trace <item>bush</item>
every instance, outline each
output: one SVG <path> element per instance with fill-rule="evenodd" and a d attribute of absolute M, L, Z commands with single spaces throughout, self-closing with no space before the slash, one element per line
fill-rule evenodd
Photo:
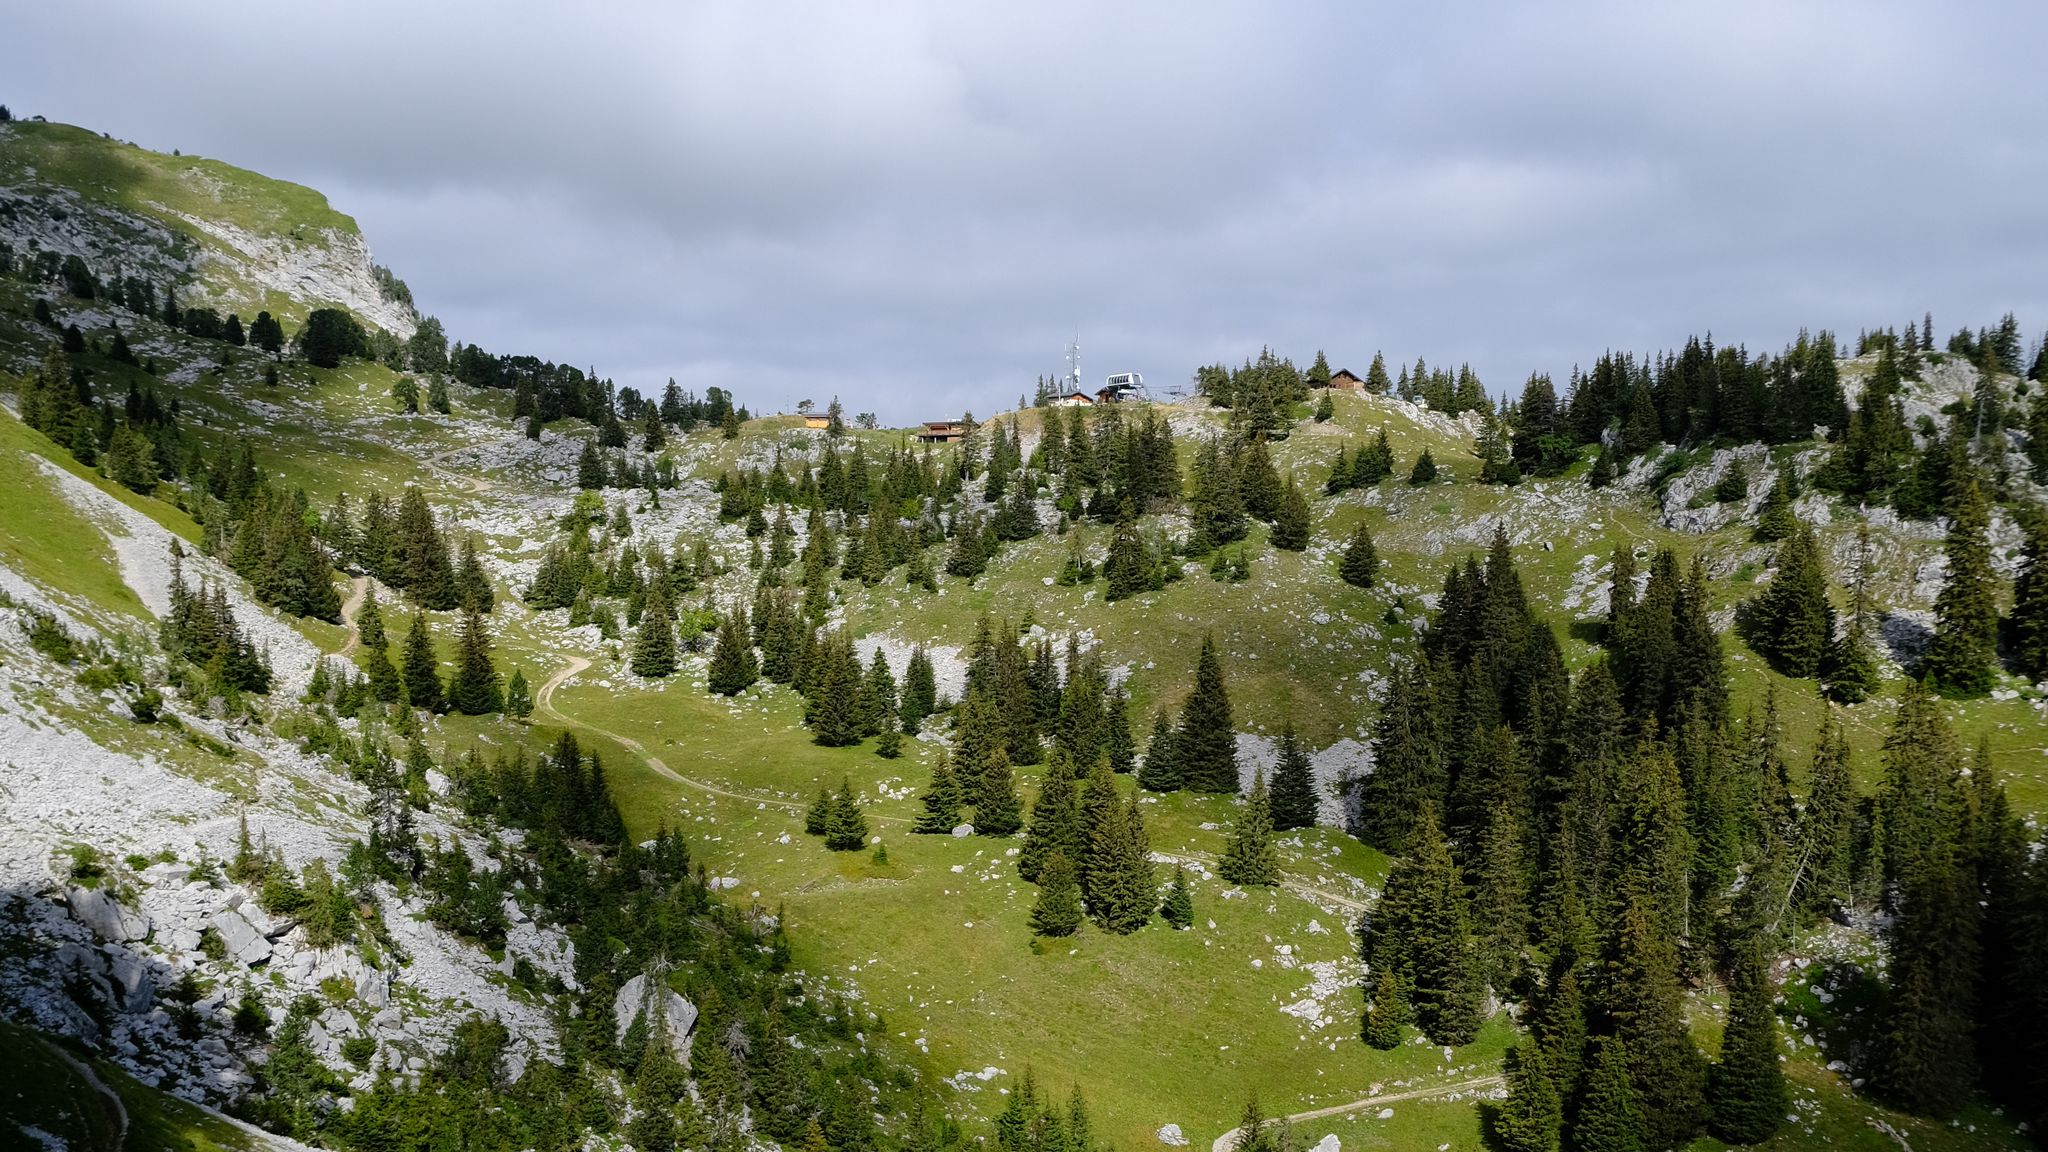
<path fill-rule="evenodd" d="M 29 614 L 28 638 L 35 651 L 59 663 L 69 663 L 77 656 L 77 644 L 52 614 L 30 609 Z"/>

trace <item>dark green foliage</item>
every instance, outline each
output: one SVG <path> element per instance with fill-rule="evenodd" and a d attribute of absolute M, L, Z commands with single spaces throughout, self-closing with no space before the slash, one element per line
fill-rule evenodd
<path fill-rule="evenodd" d="M 1080 858 L 1082 849 L 1075 781 L 1064 752 L 1055 750 L 1033 806 L 1030 825 L 1018 859 L 1018 874 L 1028 882 L 1039 883 L 1043 863 L 1055 854 L 1063 855 L 1070 863 Z"/>
<path fill-rule="evenodd" d="M 1388 1052 L 1399 1046 L 1402 1040 L 1402 1027 L 1409 1019 L 1408 1006 L 1396 972 L 1390 962 L 1379 965 L 1362 1018 L 1362 1037 L 1369 1047 Z"/>
<path fill-rule="evenodd" d="M 1986 695 L 1993 684 L 1998 624 L 1995 581 L 1987 535 L 1988 518 L 1983 496 L 1975 478 L 1967 475 L 1957 484 L 1950 510 L 1951 522 L 1944 549 L 1947 560 L 1946 577 L 1935 604 L 1936 624 L 1934 636 L 1921 660 L 1919 672 L 1935 690 L 1946 696 L 1969 697 Z"/>
<path fill-rule="evenodd" d="M 1006 837 L 1016 833 L 1022 826 L 1021 803 L 1016 792 L 1010 757 L 1004 748 L 996 747 L 985 757 L 975 790 L 974 823 L 975 834 Z"/>
<path fill-rule="evenodd" d="M 1508 1093 L 1495 1118 L 1494 1133 L 1503 1152 L 1556 1152 L 1560 1147 L 1563 1118 L 1563 1100 L 1543 1049 L 1526 1041 L 1509 1049 L 1505 1061 L 1505 1080 Z"/>
<path fill-rule="evenodd" d="M 1719 1061 L 1712 1070 L 1709 1092 L 1711 1127 L 1716 1135 L 1732 1144 L 1759 1144 L 1776 1134 L 1790 1102 L 1778 1056 L 1779 1045 L 1766 957 L 1759 941 L 1740 947 L 1731 974 L 1729 1015 L 1723 1035 Z"/>
<path fill-rule="evenodd" d="M 953 770 L 946 755 L 942 751 L 933 767 L 931 781 L 921 798 L 923 810 L 914 821 L 913 831 L 917 833 L 936 834 L 947 834 L 961 822 L 961 793 Z"/>
<path fill-rule="evenodd" d="M 424 611 L 415 611 L 403 650 L 402 673 L 407 701 L 412 708 L 435 712 L 446 711 L 447 704 L 438 669 L 438 663 L 430 630 Z"/>
<path fill-rule="evenodd" d="M 1137 774 L 1139 786 L 1149 791 L 1160 792 L 1176 791 L 1183 787 L 1184 780 L 1174 747 L 1175 733 L 1164 710 L 1158 712 L 1147 745 L 1146 754 Z"/>
<path fill-rule="evenodd" d="M 360 325 L 347 312 L 332 308 L 317 308 L 308 315 L 306 323 L 295 339 L 299 354 L 310 364 L 324 368 L 338 368 L 344 357 L 363 357 L 369 354 L 368 338 Z"/>
<path fill-rule="evenodd" d="M 1476 973 L 1463 876 L 1445 840 L 1433 805 L 1425 805 L 1409 843 L 1408 854 L 1396 860 L 1388 875 L 1379 905 L 1369 913 L 1361 932 L 1364 960 L 1369 970 L 1390 969 L 1412 1002 L 1415 1021 L 1433 1043 L 1456 1047 L 1470 1042 L 1477 1035 L 1482 987 Z"/>
<path fill-rule="evenodd" d="M 1284 728 L 1277 746 L 1277 759 L 1271 795 L 1272 828 L 1277 832 L 1313 827 L 1316 823 L 1319 807 L 1310 757 L 1306 748 L 1296 734 L 1291 721 Z"/>
<path fill-rule="evenodd" d="M 1380 563 L 1376 548 L 1367 525 L 1362 520 L 1355 528 L 1340 561 L 1339 570 L 1340 577 L 1347 583 L 1359 588 L 1371 588 L 1375 582 Z"/>
<path fill-rule="evenodd" d="M 1272 521 L 1270 540 L 1274 547 L 1286 551 L 1304 551 L 1309 544 L 1311 535 L 1310 514 L 1306 498 L 1291 476 L 1281 491 Z"/>
<path fill-rule="evenodd" d="M 1795 893 L 1802 907 L 1811 915 L 1826 915 L 1849 903 L 1853 876 L 1852 835 L 1857 803 L 1851 772 L 1848 744 L 1839 720 L 1831 715 L 1815 748 L 1809 775 L 1809 795 L 1797 832 L 1802 864 L 1794 879 Z"/>
<path fill-rule="evenodd" d="M 759 678 L 759 664 L 747 634 L 747 625 L 744 609 L 737 606 L 721 618 L 708 671 L 708 690 L 717 695 L 735 695 L 749 687 Z"/>
<path fill-rule="evenodd" d="M 676 644 L 666 580 L 653 580 L 649 586 L 632 652 L 631 667 L 636 676 L 658 679 L 670 675 L 676 668 Z"/>
<path fill-rule="evenodd" d="M 1717 482 L 1713 490 L 1714 497 L 1717 502 L 1726 503 L 1746 501 L 1750 479 L 1747 469 L 1740 457 L 1732 459 Z"/>
<path fill-rule="evenodd" d="M 1043 860 L 1038 872 L 1039 893 L 1030 916 L 1030 926 L 1036 935 L 1048 937 L 1063 937 L 1072 935 L 1078 929 L 1081 919 L 1080 893 L 1076 881 L 1073 865 L 1064 851 L 1055 850 Z"/>
<path fill-rule="evenodd" d="M 841 790 L 832 796 L 825 815 L 823 831 L 826 847 L 834 851 L 849 851 L 861 849 L 867 841 L 868 827 L 864 813 L 850 787 L 850 780 L 843 780 Z"/>
<path fill-rule="evenodd" d="M 1172 742 L 1174 757 L 1184 786 L 1204 792 L 1235 793 L 1240 786 L 1231 706 L 1213 634 L 1205 634 L 1196 665 L 1195 684 L 1183 705 L 1180 722 Z"/>
<path fill-rule="evenodd" d="M 922 723 L 936 708 L 936 685 L 934 668 L 923 646 L 919 644 L 912 652 L 906 667 L 899 708 L 902 729 L 905 734 L 915 734 Z"/>
<path fill-rule="evenodd" d="M 1828 598 L 1825 565 L 1812 529 L 1801 521 L 1779 546 L 1776 559 L 1777 572 L 1767 589 L 1745 606 L 1743 628 L 1748 644 L 1782 673 L 1799 679 L 1817 676 L 1834 633 L 1834 613 Z"/>
<path fill-rule="evenodd" d="M 2026 535 L 2020 570 L 2015 579 L 2013 607 L 2005 623 L 2006 644 L 2012 669 L 2033 683 L 2048 679 L 2048 513 L 2036 510 L 2023 520 Z"/>
<path fill-rule="evenodd" d="M 1663 1147 L 1647 1129 L 1648 1121 L 1637 1095 L 1631 1072 L 1632 1058 L 1622 1037 L 1610 1036 L 1596 1040 L 1596 1052 L 1586 1086 L 1569 1131 L 1571 1146 L 1576 1152 L 1645 1152 L 1646 1148 Z"/>
<path fill-rule="evenodd" d="M 1177 930 L 1190 928 L 1195 920 L 1191 894 L 1184 866 L 1176 865 L 1173 879 L 1169 886 L 1167 894 L 1159 909 L 1161 917 L 1173 928 Z"/>
<path fill-rule="evenodd" d="M 1256 773 L 1250 794 L 1236 818 L 1227 849 L 1218 866 L 1218 875 L 1232 884 L 1272 886 L 1278 882 L 1278 863 L 1271 841 L 1273 829 L 1272 813 L 1263 773 Z"/>
<path fill-rule="evenodd" d="M 1148 841 L 1135 795 L 1126 803 L 1118 804 L 1112 799 L 1088 828 L 1088 861 L 1083 892 L 1091 915 L 1106 930 L 1116 934 L 1128 934 L 1147 924 L 1159 903 Z M 1114 777 L 1098 768 L 1098 778 L 1109 781 L 1109 793 L 1114 797 Z"/>
<path fill-rule="evenodd" d="M 1440 743 L 1441 704 L 1433 675 L 1433 661 L 1421 656 L 1398 666 L 1390 673 L 1386 700 L 1375 722 L 1373 746 L 1375 770 L 1360 782 L 1356 834 L 1367 843 L 1393 854 L 1406 851 L 1409 833 L 1426 803 L 1440 810 L 1448 801 L 1449 778 Z"/>
<path fill-rule="evenodd" d="M 1787 465 L 1779 470 L 1759 512 L 1752 538 L 1760 542 L 1771 542 L 1785 539 L 1793 533 L 1798 523 L 1793 508 L 1793 499 L 1790 485 L 1791 467 Z"/>
<path fill-rule="evenodd" d="M 1632 879 L 1609 938 L 1605 961 L 1607 977 L 1603 998 L 1605 1013 L 1628 1054 L 1630 1076 L 1641 1102 L 1643 1138 L 1653 1147 L 1674 1147 L 1693 1136 L 1703 1120 L 1706 1064 L 1694 1045 L 1685 1020 L 1677 950 L 1660 913 L 1669 910 L 1654 904 L 1650 884 Z M 1593 1089 L 1598 1089 L 1601 1069 L 1595 1068 Z"/>
<path fill-rule="evenodd" d="M 448 688 L 448 704 L 454 710 L 466 715 L 479 715 L 498 712 L 503 706 L 503 697 L 498 674 L 491 658 L 490 639 L 479 613 L 471 611 L 465 613 L 458 639 L 455 671 Z"/>
<path fill-rule="evenodd" d="M 504 705 L 505 715 L 515 719 L 525 719 L 531 714 L 534 703 L 531 690 L 520 669 L 514 668 L 506 683 Z"/>

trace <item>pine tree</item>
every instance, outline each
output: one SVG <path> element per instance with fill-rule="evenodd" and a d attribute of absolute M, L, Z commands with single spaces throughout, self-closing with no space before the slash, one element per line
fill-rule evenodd
<path fill-rule="evenodd" d="M 1479 976 L 1495 989 L 1506 991 L 1521 973 L 1528 939 L 1529 897 L 1519 822 L 1506 801 L 1498 798 L 1490 805 L 1484 830 L 1477 843 L 1478 868 L 1472 896 Z"/>
<path fill-rule="evenodd" d="M 1779 1044 L 1764 951 L 1760 941 L 1751 941 L 1740 947 L 1731 975 L 1729 1014 L 1721 1045 L 1720 1057 L 1711 1074 L 1709 1096 L 1712 1129 L 1717 1136 L 1732 1144 L 1756 1144 L 1765 1142 L 1778 1131 L 1789 1102 L 1778 1054 Z"/>
<path fill-rule="evenodd" d="M 1471 1042 L 1479 1030 L 1482 988 L 1475 969 L 1463 874 L 1451 853 L 1432 803 L 1423 808 L 1406 857 L 1398 859 L 1388 875 L 1381 903 L 1367 926 L 1368 965 L 1391 964 L 1412 998 L 1415 1020 L 1432 1043 L 1455 1047 Z"/>
<path fill-rule="evenodd" d="M 1128 934 L 1147 924 L 1159 901 L 1140 811 L 1133 796 L 1128 804 L 1112 804 L 1094 826 L 1088 850 L 1090 862 L 1085 893 L 1090 913 L 1103 928 L 1115 934 Z"/>
<path fill-rule="evenodd" d="M 936 706 L 936 684 L 934 667 L 921 644 L 913 649 L 906 667 L 899 708 L 903 732 L 907 735 L 916 734 L 924 719 L 934 711 Z"/>
<path fill-rule="evenodd" d="M 1653 1139 L 1646 1145 L 1646 1120 L 1632 1079 L 1630 1054 L 1622 1037 L 1611 1036 L 1598 1039 L 1591 1073 L 1570 1128 L 1570 1143 L 1576 1152 L 1645 1152 L 1646 1147 L 1664 1147 Z"/>
<path fill-rule="evenodd" d="M 1795 531 L 1798 522 L 1793 506 L 1790 477 L 1790 465 L 1779 470 L 1760 510 L 1752 538 L 1759 542 L 1773 542 L 1785 539 Z"/>
<path fill-rule="evenodd" d="M 1524 1042 L 1508 1049 L 1505 1062 L 1505 1080 L 1508 1095 L 1496 1115 L 1494 1131 L 1503 1152 L 1556 1152 L 1560 1147 L 1563 1118 L 1563 1101 L 1543 1050 L 1532 1043 Z"/>
<path fill-rule="evenodd" d="M 833 809 L 833 797 L 822 781 L 813 800 L 806 810 L 805 821 L 805 831 L 807 835 L 823 836 L 829 828 Z"/>
<path fill-rule="evenodd" d="M 1777 573 L 1768 587 L 1746 606 L 1744 625 L 1748 643 L 1780 672 L 1800 679 L 1817 676 L 1834 631 L 1834 614 L 1827 595 L 1827 580 L 1823 561 L 1811 527 L 1799 522 L 1791 535 L 1780 544 L 1776 557 Z"/>
<path fill-rule="evenodd" d="M 1408 480 L 1409 484 L 1415 486 L 1424 486 L 1435 482 L 1437 478 L 1437 466 L 1429 449 L 1425 448 L 1420 454 L 1410 473 Z"/>
<path fill-rule="evenodd" d="M 1175 930 L 1187 929 L 1192 926 L 1194 918 L 1192 899 L 1184 866 L 1176 865 L 1173 879 L 1160 909 L 1160 916 Z"/>
<path fill-rule="evenodd" d="M 1801 862 L 1793 880 L 1795 896 L 1809 915 L 1825 915 L 1849 903 L 1853 878 L 1852 835 L 1857 801 L 1852 780 L 1847 741 L 1839 719 L 1831 714 L 1823 727 L 1813 755 L 1809 776 L 1809 793 L 1798 831 Z"/>
<path fill-rule="evenodd" d="M 732 696 L 751 686 L 759 678 L 759 666 L 748 636 L 744 610 L 737 608 L 722 617 L 708 669 L 708 689 L 714 694 Z"/>
<path fill-rule="evenodd" d="M 988 754 L 982 769 L 975 796 L 974 826 L 975 834 L 1006 837 L 1015 834 L 1022 825 L 1021 803 L 1016 792 L 1010 757 L 1004 748 L 997 747 Z"/>
<path fill-rule="evenodd" d="M 1043 779 L 1033 807 L 1025 842 L 1018 857 L 1018 873 L 1026 882 L 1039 883 L 1043 864 L 1054 855 L 1063 855 L 1070 865 L 1080 856 L 1080 833 L 1075 782 L 1064 752 L 1056 749 Z"/>
<path fill-rule="evenodd" d="M 1213 634 L 1206 634 L 1197 661 L 1194 686 L 1183 706 L 1180 723 L 1172 743 L 1175 759 L 1185 785 L 1200 791 L 1235 794 L 1240 786 L 1231 706 Z"/>
<path fill-rule="evenodd" d="M 1030 917 L 1030 926 L 1036 935 L 1047 937 L 1063 937 L 1072 935 L 1079 926 L 1081 918 L 1080 896 L 1072 863 L 1063 851 L 1055 850 L 1043 860 L 1038 872 L 1039 893 Z"/>
<path fill-rule="evenodd" d="M 1319 808 L 1311 762 L 1307 751 L 1297 736 L 1290 720 L 1284 727 L 1277 747 L 1277 760 L 1271 796 L 1272 825 L 1275 831 L 1287 831 L 1312 827 L 1316 824 Z"/>
<path fill-rule="evenodd" d="M 1340 577 L 1347 583 L 1360 588 L 1369 588 L 1374 585 L 1380 563 L 1376 548 L 1367 525 L 1362 520 L 1355 528 L 1341 559 L 1339 569 Z"/>
<path fill-rule="evenodd" d="M 466 715 L 479 715 L 498 712 L 504 705 L 498 674 L 491 658 L 491 645 L 480 613 L 472 610 L 465 613 L 457 644 L 457 669 L 449 685 L 448 702 L 454 710 Z"/>
<path fill-rule="evenodd" d="M 1314 420 L 1318 423 L 1328 423 L 1334 416 L 1334 405 L 1331 393 L 1325 390 L 1314 409 Z"/>
<path fill-rule="evenodd" d="M 1987 538 L 1988 518 L 1982 494 L 1975 477 L 1966 475 L 1958 482 L 1950 510 L 1951 523 L 1944 549 L 1947 560 L 1946 579 L 1935 603 L 1936 623 L 1934 636 L 1921 662 L 1920 673 L 1937 692 L 1951 697 L 1973 697 L 1988 694 L 1993 682 L 1997 635 L 1996 582 Z"/>
<path fill-rule="evenodd" d="M 1272 886 L 1278 879 L 1278 862 L 1271 840 L 1273 825 L 1272 813 L 1263 773 L 1256 773 L 1249 797 L 1239 813 L 1225 854 L 1219 863 L 1218 874 L 1232 884 Z"/>
<path fill-rule="evenodd" d="M 1135 770 L 1136 750 L 1128 719 L 1128 698 L 1121 686 L 1108 689 L 1104 721 L 1106 729 L 1106 754 L 1110 770 L 1116 774 L 1130 774 Z"/>
<path fill-rule="evenodd" d="M 446 705 L 433 643 L 424 612 L 416 612 L 403 651 L 403 682 L 408 702 L 412 708 L 436 712 L 445 711 Z"/>
<path fill-rule="evenodd" d="M 1280 493 L 1271 527 L 1270 540 L 1274 547 L 1286 551 L 1304 551 L 1311 539 L 1310 511 L 1306 498 L 1291 475 Z"/>
<path fill-rule="evenodd" d="M 1645 1138 L 1655 1147 L 1673 1147 L 1685 1142 L 1698 1130 L 1704 1107 L 1705 1063 L 1693 1044 L 1684 1016 L 1676 947 L 1652 902 L 1649 884 L 1639 875 L 1623 882 L 1629 886 L 1608 945 L 1605 1009 L 1619 1039 L 1627 1044 L 1631 1080 L 1640 1094 Z"/>
<path fill-rule="evenodd" d="M 856 851 L 866 844 L 868 828 L 865 816 L 850 786 L 850 778 L 842 781 L 842 789 L 831 798 L 824 826 L 825 845 L 832 851 Z"/>
<path fill-rule="evenodd" d="M 1129 518 L 1120 518 L 1114 530 L 1112 542 L 1102 571 L 1106 584 L 1105 599 L 1111 603 L 1151 589 L 1152 561 L 1134 523 Z"/>
<path fill-rule="evenodd" d="M 1868 595 L 1871 555 L 1869 527 L 1867 523 L 1859 526 L 1851 609 L 1846 631 L 1832 642 L 1823 660 L 1821 672 L 1827 697 L 1841 703 L 1855 704 L 1875 694 L 1879 686 L 1877 659 L 1871 648 Z"/>
<path fill-rule="evenodd" d="M 676 642 L 672 624 L 666 578 L 650 581 L 630 664 L 635 675 L 652 679 L 665 678 L 676 669 Z"/>
<path fill-rule="evenodd" d="M 1155 715 L 1155 722 L 1147 746 L 1145 757 L 1138 771 L 1138 782 L 1141 788 L 1155 792 L 1178 791 L 1183 785 L 1183 777 L 1174 750 L 1174 732 L 1166 712 L 1162 710 Z"/>
<path fill-rule="evenodd" d="M 1970 1100 L 1977 1079 L 1972 1040 L 1979 954 L 1979 901 L 1950 829 L 1912 862 L 1904 879 L 1897 916 L 1888 935 L 1889 1002 L 1879 1046 L 1876 1079 L 1885 1095 L 1910 1111 L 1938 1117 L 1953 1116 Z"/>
<path fill-rule="evenodd" d="M 933 767 L 931 781 L 921 798 L 923 810 L 913 824 L 913 832 L 931 834 L 946 834 L 961 823 L 961 798 L 959 786 L 947 756 L 942 751 Z"/>
<path fill-rule="evenodd" d="M 1378 968 L 1362 1021 L 1362 1037 L 1369 1046 L 1378 1050 L 1389 1051 L 1399 1046 L 1402 1039 L 1402 1027 L 1408 1020 L 1407 1004 L 1396 973 L 1392 964 L 1380 964 Z"/>
<path fill-rule="evenodd" d="M 2007 644 L 2013 669 L 2033 683 L 2048 679 L 2048 513 L 2035 509 L 2024 521 L 2026 536 L 2020 570 L 2015 580 L 2013 609 L 2006 622 Z M 2048 407 L 2048 400 L 2037 402 L 2037 407 Z"/>
<path fill-rule="evenodd" d="M 534 702 L 531 690 L 521 670 L 514 668 L 506 684 L 504 713 L 515 719 L 523 720 L 530 716 L 534 706 Z"/>

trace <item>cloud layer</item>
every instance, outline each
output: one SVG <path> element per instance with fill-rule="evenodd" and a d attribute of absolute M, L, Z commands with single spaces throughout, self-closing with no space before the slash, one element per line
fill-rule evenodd
<path fill-rule="evenodd" d="M 591 366 L 625 384 L 726 385 L 759 410 L 832 395 L 893 421 L 1009 406 L 1079 332 L 1087 377 L 1136 368 L 1156 385 L 1183 382 L 1200 362 L 1244 359 L 1262 345 L 1361 369 L 1377 348 L 1394 360 L 1470 361 L 1497 393 L 1538 369 L 1560 375 L 1609 347 L 1666 348 L 1695 331 L 1775 349 L 1803 326 L 1853 330 L 1933 312 L 1942 332 L 2015 310 L 2032 331 L 2048 319 L 2048 218 L 2039 209 L 2048 163 L 2039 125 L 2048 85 L 2038 61 L 2048 10 L 2021 3 L 1952 9 L 1891 4 L 1429 6 L 1075 5 L 524 4 L 162 5 L 50 5 L 11 14 L 0 63 L 13 108 L 221 159 L 323 189 L 457 338 Z"/>

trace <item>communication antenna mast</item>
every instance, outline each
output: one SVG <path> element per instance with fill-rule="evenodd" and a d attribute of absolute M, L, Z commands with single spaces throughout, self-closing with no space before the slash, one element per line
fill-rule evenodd
<path fill-rule="evenodd" d="M 1082 384 L 1080 361 L 1081 354 L 1077 332 L 1066 348 L 1066 357 L 1068 364 L 1068 392 L 1084 391 Z"/>

